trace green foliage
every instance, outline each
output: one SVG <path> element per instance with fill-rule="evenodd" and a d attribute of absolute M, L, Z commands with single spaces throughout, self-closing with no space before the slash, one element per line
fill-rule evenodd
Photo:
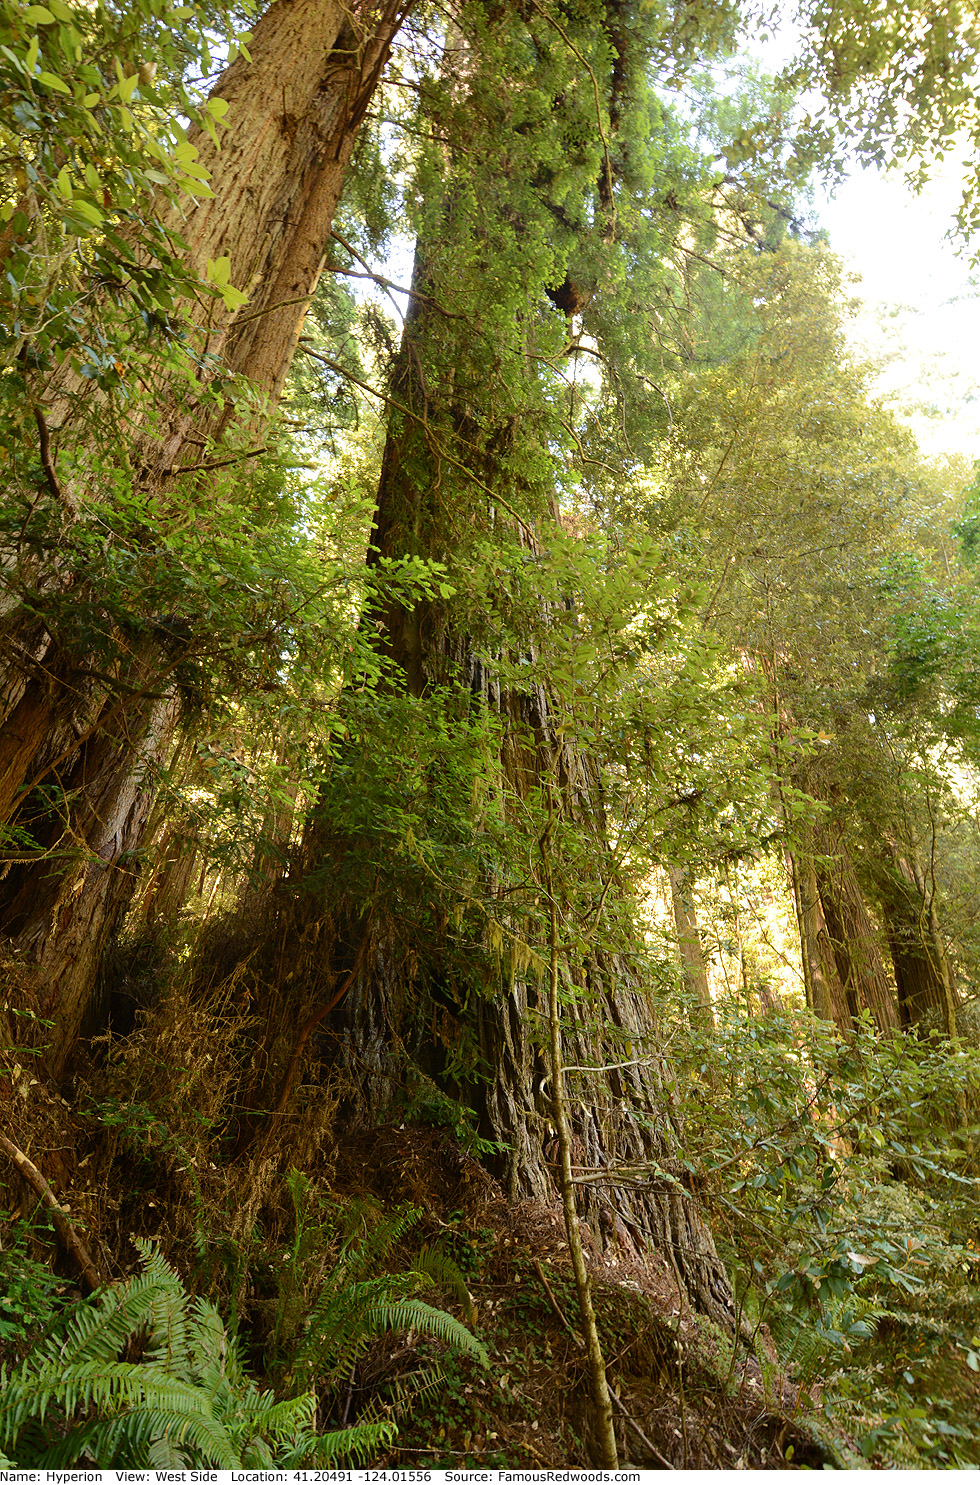
<path fill-rule="evenodd" d="M 905 1294 L 919 1287 L 918 1269 L 950 1260 L 971 1263 L 966 1244 L 975 1237 L 975 1178 L 972 1172 L 972 1125 L 960 1117 L 960 1106 L 974 1107 L 980 1080 L 980 1062 L 974 1050 L 950 1057 L 943 1039 L 881 1036 L 864 1019 L 846 1041 L 820 1021 L 800 1026 L 782 1014 L 755 1020 L 729 1004 L 712 1037 L 712 1063 L 720 1097 L 710 1110 L 692 1098 L 689 1117 L 696 1119 L 698 1145 L 731 1213 L 742 1212 L 754 1228 L 779 1234 L 780 1257 L 797 1254 L 800 1262 L 778 1277 L 779 1293 L 791 1288 L 800 1299 L 840 1298 L 865 1276 Z M 884 1199 L 889 1180 L 906 1182 L 908 1207 L 890 1211 Z M 691 1030 L 693 1055 L 703 1058 L 705 1049 Z"/>
<path fill-rule="evenodd" d="M 183 291 L 217 292 L 189 278 L 160 215 L 168 202 L 211 193 L 180 119 L 189 117 L 215 135 L 221 104 L 205 105 L 188 75 L 211 71 L 213 54 L 234 43 L 241 10 L 222 1 L 181 7 L 154 0 L 134 5 L 88 7 L 57 0 L 53 6 L 5 4 L 0 22 L 0 81 L 5 101 L 0 143 L 7 166 L 0 208 L 3 274 L 0 289 L 7 391 L 18 362 L 39 369 L 71 360 L 88 379 L 105 390 L 120 388 L 142 362 L 158 360 L 161 334 L 178 360 L 184 335 L 170 318 Z"/>
<path fill-rule="evenodd" d="M 410 1269 L 402 1272 L 384 1272 L 391 1253 L 421 1216 L 417 1208 L 405 1207 L 383 1215 L 370 1203 L 339 1206 L 320 1197 L 309 1179 L 293 1170 L 288 1183 L 295 1214 L 293 1242 L 273 1264 L 278 1286 L 270 1344 L 276 1372 L 288 1380 L 290 1387 L 315 1384 L 337 1400 L 352 1386 L 368 1348 L 386 1333 L 412 1331 L 444 1343 L 446 1350 L 488 1365 L 485 1347 L 453 1316 L 430 1305 L 418 1295 L 434 1285 L 451 1290 L 470 1314 L 472 1304 L 460 1269 L 442 1248 L 423 1247 Z M 408 1372 L 393 1375 L 360 1410 L 366 1420 L 386 1413 L 386 1402 L 403 1408 L 410 1399 L 439 1385 L 443 1365 L 437 1355 Z"/>
<path fill-rule="evenodd" d="M 198 82 L 248 17 L 224 5 L 73 6 L 8 4 L 0 18 L 5 184 L 0 190 L 3 500 L 11 665 L 52 641 L 59 683 L 123 707 L 180 689 L 189 734 L 161 780 L 159 817 L 235 894 L 296 866 L 281 895 L 310 910 L 309 952 L 328 960 L 329 921 L 358 924 L 404 962 L 405 1017 L 425 1066 L 403 1089 L 406 1111 L 489 1153 L 459 1098 L 502 1072 L 477 1053 L 471 1005 L 516 974 L 539 973 L 547 923 L 538 863 L 546 830 L 575 1014 L 586 1017 L 580 969 L 597 955 L 643 960 L 641 905 L 653 869 L 667 862 L 722 864 L 808 830 L 818 782 L 839 808 L 861 797 L 865 866 L 887 822 L 936 827 L 931 743 L 976 724 L 976 619 L 967 592 L 942 583 L 905 538 L 924 480 L 909 439 L 868 396 L 866 372 L 847 361 L 840 268 L 798 241 L 801 181 L 843 115 L 874 154 L 911 107 L 910 150 L 949 133 L 973 109 L 963 80 L 979 39 L 958 11 L 924 28 L 918 7 L 810 6 L 809 60 L 787 85 L 749 76 L 735 95 L 712 93 L 702 67 L 734 46 L 736 6 L 463 5 L 437 44 L 431 11 L 418 11 L 358 153 L 335 264 L 313 306 L 286 409 L 260 452 L 249 445 L 258 394 L 198 353 L 196 315 L 241 301 L 220 258 L 200 282 L 186 271 L 174 220 L 210 188 L 180 119 L 223 129 L 221 100 L 202 105 Z M 393 1433 L 387 1414 L 487 1354 L 461 1323 L 423 1297 L 435 1283 L 472 1311 L 461 1269 L 442 1248 L 394 1261 L 418 1212 L 335 1207 L 294 1171 L 291 1239 L 257 1262 L 254 1234 L 237 1253 L 236 1306 L 255 1316 L 286 1402 L 257 1389 L 214 1307 L 190 1296 L 149 1248 L 142 1276 L 80 1307 L 4 1381 L 0 1445 L 20 1462 L 263 1465 L 364 1455 Z M 718 1227 L 753 1282 L 745 1301 L 803 1382 L 846 1362 L 939 1281 L 968 1274 L 975 1259 L 974 1054 L 914 1037 L 880 1040 L 861 1024 L 847 1043 L 808 1023 L 723 1010 L 716 1033 L 678 1006 L 671 1031 L 681 1067 L 670 1091 L 706 1172 Z M 158 390 L 228 418 L 221 457 L 147 488 L 131 456 L 163 430 Z M 185 1179 L 202 1252 L 210 1242 L 205 1197 L 182 1140 L 136 1090 L 125 1107 L 102 1100 L 97 1115 L 145 1176 L 154 1159 Z M 401 354 L 393 322 L 340 286 L 405 223 L 421 244 Z M 57 837 L 77 801 L 56 774 L 26 798 L 5 844 L 22 851 Z M 795 163 L 782 153 L 797 88 L 817 75 L 834 79 L 827 117 L 804 126 Z M 11 1274 L 10 1314 L 46 1318 L 42 1281 L 25 1266 Z M 269 995 L 287 1020 L 311 1009 L 290 970 Z M 405 1370 L 384 1370 L 392 1333 L 422 1336 Z M 70 417 L 50 430 L 46 412 L 74 377 Z M 943 1338 L 977 1361 L 972 1331 L 951 1320 Z M 867 1425 L 860 1446 L 873 1458 L 892 1422 Z M 960 527 L 968 558 L 976 541 L 974 500 Z M 316 1436 L 319 1411 L 354 1427 Z M 250 1308 L 240 1276 L 253 1268 L 261 1293 Z M 556 780 L 573 804 L 554 822 Z M 913 725 L 927 703 L 944 726 Z M 665 101 L 690 81 L 684 107 Z"/>
<path fill-rule="evenodd" d="M 50 1322 L 58 1310 L 58 1297 L 66 1286 L 51 1273 L 51 1269 L 31 1256 L 28 1245 L 29 1229 L 27 1223 L 15 1222 L 7 1228 L 5 1248 L 0 1252 L 0 1344 L 22 1347 Z"/>
<path fill-rule="evenodd" d="M 811 163 L 817 158 L 831 175 L 840 179 L 850 147 L 864 163 L 880 165 L 896 160 L 905 164 L 910 178 L 918 184 L 928 177 L 931 162 L 956 150 L 963 163 L 964 189 L 959 219 L 963 233 L 974 233 L 980 214 L 978 191 L 978 117 L 973 79 L 980 42 L 976 12 L 971 5 L 952 4 L 939 15 L 919 0 L 908 0 L 883 14 L 871 0 L 851 0 L 843 7 L 826 0 L 812 0 L 802 8 L 804 20 L 800 57 L 787 70 L 787 82 L 794 91 L 813 89 L 818 98 L 798 124 L 796 160 Z M 752 141 L 742 140 L 741 148 L 751 147 Z"/>
<path fill-rule="evenodd" d="M 955 1384 L 966 1396 L 975 1324 L 973 1316 L 978 1240 L 974 1146 L 980 1065 L 974 1050 L 952 1056 L 941 1038 L 881 1037 L 864 1021 L 846 1041 L 823 1023 L 775 1013 L 757 1020 L 726 1004 L 712 1033 L 689 1019 L 677 1082 L 691 1147 L 700 1150 L 714 1229 L 739 1269 L 743 1312 L 753 1326 L 767 1325 L 778 1354 L 778 1370 L 814 1393 L 828 1418 L 847 1419 L 869 1457 L 888 1450 L 929 1455 L 920 1393 L 928 1390 L 921 1363 L 932 1357 L 934 1400 Z M 972 1434 L 968 1431 L 940 1437 L 971 1459 Z M 880 1335 L 904 1336 L 883 1365 Z M 932 1338 L 915 1359 L 915 1338 L 926 1326 Z M 873 1422 L 882 1407 L 892 1424 Z M 953 1299 L 961 1285 L 965 1303 Z"/>
<path fill-rule="evenodd" d="M 364 1454 L 392 1435 L 391 1424 L 362 1425 L 330 1434 L 315 1432 L 316 1399 L 311 1391 L 280 1401 L 249 1377 L 216 1309 L 207 1300 L 190 1298 L 175 1272 L 149 1243 L 140 1243 L 143 1273 L 71 1308 L 53 1332 L 19 1366 L 0 1375 L 0 1452 L 6 1463 L 44 1468 L 88 1462 L 103 1468 L 265 1468 L 294 1466 L 310 1459 L 322 1464 Z M 136 1339 L 142 1344 L 142 1361 L 117 1360 L 119 1353 Z"/>

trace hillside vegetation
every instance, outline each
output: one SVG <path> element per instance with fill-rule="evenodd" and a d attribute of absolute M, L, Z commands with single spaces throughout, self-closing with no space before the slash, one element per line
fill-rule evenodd
<path fill-rule="evenodd" d="M 436 7 L 414 0 L 82 4 L 5 2 L 0 33 L 0 431 L 0 1465 L 259 1469 L 308 1463 L 462 1467 L 976 1468 L 979 1463 L 980 867 L 980 483 L 961 456 L 926 460 L 852 348 L 850 286 L 811 208 L 813 186 L 859 162 L 895 163 L 915 180 L 952 149 L 964 153 L 961 234 L 976 230 L 976 25 L 968 10 L 805 4 L 797 59 L 772 78 L 747 59 L 749 42 L 781 18 L 751 5 L 549 0 Z"/>

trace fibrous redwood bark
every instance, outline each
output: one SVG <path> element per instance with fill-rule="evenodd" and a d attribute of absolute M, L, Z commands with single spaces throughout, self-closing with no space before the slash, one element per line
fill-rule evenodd
<path fill-rule="evenodd" d="M 85 1017 L 104 948 L 112 928 L 129 905 L 137 880 L 137 852 L 152 801 L 156 771 L 164 762 L 179 709 L 176 696 L 147 701 L 145 711 L 129 719 L 139 732 L 121 742 L 111 731 L 97 732 L 69 761 L 64 780 L 64 815 L 56 811 L 39 840 L 52 854 L 12 869 L 0 888 L 0 910 L 14 957 L 19 961 L 37 1013 L 50 1023 L 47 1067 L 59 1078 Z"/>
<path fill-rule="evenodd" d="M 270 410 L 281 392 L 305 312 L 324 264 L 345 169 L 394 36 L 411 1 L 276 0 L 257 24 L 248 59 L 239 54 L 213 90 L 230 105 L 219 147 L 200 131 L 193 137 L 214 193 L 183 212 L 167 206 L 163 219 L 186 243 L 187 265 L 203 277 L 209 261 L 229 257 L 231 282 L 250 294 L 247 305 L 232 312 L 217 298 L 190 339 L 195 351 L 254 383 Z M 17 823 L 25 806 L 38 818 L 37 784 L 56 783 L 62 804 L 41 823 L 47 860 L 18 863 L 4 887 L 0 928 L 29 970 L 42 1006 L 55 1022 L 48 1067 L 57 1076 L 63 1071 L 90 994 L 102 947 L 128 905 L 152 792 L 152 772 L 164 754 L 179 709 L 170 683 L 174 656 L 143 640 L 122 652 L 117 688 L 99 695 L 99 682 L 79 678 L 95 668 L 48 631 L 39 637 L 33 615 L 30 636 L 11 636 L 14 660 L 2 691 L 7 710 L 0 718 L 0 821 Z M 201 451 L 224 433 L 229 413 L 208 411 L 178 387 L 162 387 L 132 425 L 133 444 L 123 457 L 143 489 L 170 489 L 181 468 L 202 465 Z M 42 393 L 56 437 L 76 436 L 88 401 L 62 370 Z M 41 611 L 46 587 L 59 582 L 57 571 L 39 579 Z"/>
<path fill-rule="evenodd" d="M 491 1164 L 513 1197 L 555 1202 L 556 1162 L 547 1052 L 548 984 L 504 942 L 488 943 L 475 910 L 454 930 L 442 888 L 419 872 L 415 908 L 400 903 L 394 840 L 377 867 L 381 887 L 366 884 L 356 842 L 346 839 L 326 801 L 310 817 L 292 882 L 276 892 L 263 963 L 277 966 L 252 1106 L 282 1109 L 277 1091 L 294 1078 L 299 1035 L 315 1022 L 316 1030 L 303 1044 L 307 1061 L 318 1055 L 347 1094 L 346 1117 L 382 1119 L 404 1104 L 405 1090 L 428 1086 L 471 1109 Z M 597 948 L 582 963 L 562 967 L 573 1005 L 562 1017 L 561 1044 L 580 1214 L 597 1232 L 639 1254 L 653 1249 L 665 1256 L 693 1305 L 730 1330 L 734 1323 L 733 1292 L 690 1183 L 652 1003 L 620 955 Z M 411 604 L 397 600 L 370 615 L 390 669 L 389 690 L 441 709 L 447 731 L 485 715 L 497 750 L 481 783 L 498 800 L 497 819 L 512 829 L 517 853 L 521 818 L 545 789 L 556 792 L 563 816 L 592 838 L 597 859 L 605 847 L 600 781 L 594 759 L 565 739 L 561 703 L 539 682 L 518 690 L 476 654 L 472 634 L 448 602 L 427 599 Z M 416 308 L 392 386 L 399 409 L 390 415 L 373 538 L 374 558 L 437 557 L 452 569 L 454 529 L 493 521 L 534 558 L 528 524 L 515 530 L 512 517 L 487 508 L 495 483 L 492 451 L 507 448 L 499 429 L 481 432 L 456 411 L 438 420 L 416 376 L 425 316 Z M 480 473 L 455 480 L 450 494 L 438 447 L 462 427 Z M 527 931 L 488 869 L 476 887 L 513 942 Z M 438 766 L 431 773 L 433 811 L 440 809 Z"/>
<path fill-rule="evenodd" d="M 931 895 L 911 851 L 904 851 L 894 842 L 885 842 L 885 855 L 870 862 L 894 969 L 900 1022 L 903 1027 L 932 1024 L 952 1036 L 956 1036 L 956 1001 L 950 968 Z"/>
<path fill-rule="evenodd" d="M 856 1000 L 839 975 L 828 932 L 818 888 L 818 880 L 813 854 L 800 852 L 794 857 L 793 874 L 800 895 L 799 916 L 802 927 L 802 949 L 811 1009 L 824 1020 L 833 1021 L 839 1029 L 846 1032 L 852 1027 L 858 1008 Z"/>
<path fill-rule="evenodd" d="M 880 1031 L 895 1030 L 898 1025 L 894 991 L 884 963 L 875 928 L 868 913 L 843 831 L 838 824 L 818 831 L 817 842 L 820 854 L 815 866 L 817 888 L 827 935 L 840 981 L 845 988 L 849 1005 L 870 1010 Z"/>

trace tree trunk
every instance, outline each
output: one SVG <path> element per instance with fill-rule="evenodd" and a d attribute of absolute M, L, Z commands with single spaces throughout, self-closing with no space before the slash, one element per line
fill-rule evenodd
<path fill-rule="evenodd" d="M 333 218 L 350 153 L 409 0 L 344 5 L 338 0 L 277 0 L 257 24 L 249 61 L 240 54 L 213 90 L 230 104 L 220 150 L 201 132 L 193 137 L 215 193 L 172 221 L 188 245 L 188 265 L 203 276 L 209 260 L 229 256 L 232 282 L 248 291 L 250 302 L 233 316 L 215 299 L 198 348 L 253 382 L 272 409 L 282 388 L 304 315 L 325 261 Z M 130 900 L 134 853 L 139 847 L 151 796 L 153 767 L 164 754 L 178 709 L 169 685 L 174 658 L 146 644 L 122 666 L 121 689 L 110 693 L 94 726 L 79 722 L 79 673 L 89 669 L 88 657 L 63 651 L 53 639 L 7 688 L 9 711 L 0 731 L 0 819 L 15 820 L 33 788 L 63 765 L 73 779 L 67 818 L 52 812 L 43 826 L 51 858 L 18 868 L 1 922 L 15 955 L 32 961 L 38 993 L 54 1021 L 50 1067 L 59 1075 L 68 1059 L 104 945 Z M 187 392 L 161 390 L 154 420 L 137 439 L 129 460 L 143 485 L 166 487 L 176 468 L 201 464 L 201 443 L 221 434 L 229 417 L 210 422 Z M 57 378 L 46 394 L 63 436 L 85 412 L 85 401 Z"/>
<path fill-rule="evenodd" d="M 685 985 L 698 1009 L 699 1018 L 707 1025 L 713 1024 L 713 1006 L 689 873 L 671 865 L 669 872 L 671 899 L 677 940 L 683 968 Z"/>
<path fill-rule="evenodd" d="M 550 789 L 548 825 L 540 843 L 542 882 L 548 897 L 548 1042 L 552 1105 L 559 1156 L 559 1183 L 566 1230 L 588 1360 L 595 1423 L 604 1469 L 617 1470 L 619 1461 L 605 1361 L 592 1300 L 590 1278 L 583 1245 L 576 1188 L 576 1169 L 573 1163 L 573 1138 L 566 1093 L 566 1073 L 563 1061 L 562 1011 L 560 994 L 562 959 L 559 937 L 559 916 L 565 917 L 556 899 L 556 886 L 551 864 L 551 832 L 555 822 L 556 802 Z"/>
<path fill-rule="evenodd" d="M 876 931 L 868 913 L 841 827 L 837 825 L 818 832 L 816 843 L 820 858 L 816 864 L 817 889 L 827 934 L 840 980 L 850 1000 L 871 1011 L 879 1032 L 895 1030 L 899 1024 L 893 989 L 879 948 Z"/>
<path fill-rule="evenodd" d="M 952 980 L 935 909 L 913 855 L 904 853 L 894 842 L 886 842 L 887 859 L 880 858 L 871 863 L 894 967 L 900 1023 L 903 1027 L 934 1026 L 951 1036 L 956 1036 L 956 1006 Z"/>
<path fill-rule="evenodd" d="M 453 929 L 453 883 L 439 885 L 423 868 L 407 882 L 397 863 L 407 846 L 345 837 L 327 797 L 308 821 L 301 868 L 277 895 L 262 980 L 275 979 L 252 1104 L 279 1112 L 297 1077 L 298 1053 L 318 1052 L 346 1093 L 346 1118 L 375 1120 L 423 1107 L 450 1119 L 456 1099 L 474 1112 L 477 1136 L 490 1147 L 490 1162 L 512 1197 L 555 1203 L 557 1155 L 548 1087 L 546 975 L 529 965 L 544 942 L 528 943 L 528 925 L 496 895 L 498 884 L 487 870 L 469 892 L 486 906 L 470 911 L 461 897 L 462 924 Z M 670 1096 L 653 1007 L 618 954 L 594 948 L 562 971 L 577 988 L 575 1006 L 563 1017 L 562 1042 L 580 1214 L 598 1233 L 640 1255 L 652 1248 L 665 1257 L 691 1303 L 730 1331 L 736 1315 L 731 1287 L 696 1198 Z M 505 685 L 473 652 L 470 613 L 458 621 L 448 603 L 428 600 L 410 605 L 395 600 L 380 613 L 380 647 L 392 668 L 388 692 L 407 718 L 441 718 L 447 737 L 482 717 L 497 727 L 494 755 L 469 783 L 453 775 L 457 796 L 493 795 L 516 854 L 527 846 L 522 823 L 545 787 L 560 795 L 562 816 L 591 838 L 595 860 L 606 850 L 599 780 L 594 760 L 565 741 L 561 710 L 541 684 L 522 692 Z M 438 420 L 430 384 L 424 397 L 416 380 L 427 317 L 416 299 L 392 388 L 400 410 L 391 415 L 379 489 L 372 558 L 436 557 L 452 568 L 461 529 L 503 526 L 499 510 L 487 512 L 487 490 L 520 498 L 493 469 L 493 437 L 450 408 Z M 481 459 L 478 478 L 456 484 L 449 518 L 445 468 L 432 440 L 448 448 L 461 426 L 468 457 Z M 379 790 L 399 764 L 397 758 L 369 758 Z M 427 773 L 432 811 L 441 810 L 439 764 Z M 477 846 L 492 856 L 494 838 L 473 817 Z M 240 1150 L 264 1127 L 257 1121 L 240 1130 Z M 357 759 L 351 754 L 342 777 L 357 778 Z M 376 851 L 373 884 L 365 859 Z"/>
<path fill-rule="evenodd" d="M 143 923 L 150 932 L 160 926 L 171 927 L 177 923 L 190 891 L 200 843 L 194 834 L 188 834 L 185 826 L 167 825 L 156 851 L 156 859 L 151 876 L 141 897 L 139 906 Z"/>
<path fill-rule="evenodd" d="M 152 802 L 155 773 L 166 757 L 179 706 L 174 696 L 148 702 L 146 715 L 139 718 L 141 737 L 134 763 L 131 747 L 122 748 L 111 733 L 98 733 L 80 750 L 65 781 L 65 802 L 72 815 L 69 830 L 52 821 L 51 857 L 36 864 L 13 868 L 1 886 L 0 910 L 21 969 L 21 984 L 39 1015 L 49 1022 L 47 1068 L 57 1080 L 63 1075 L 69 1054 L 85 1019 L 104 947 L 113 927 L 127 910 L 137 883 L 137 853 Z"/>
<path fill-rule="evenodd" d="M 822 910 L 818 891 L 816 870 L 812 854 L 800 853 L 795 859 L 795 873 L 801 895 L 802 947 L 812 992 L 812 1010 L 823 1019 L 832 1020 L 843 1032 L 851 1029 L 857 1008 L 856 1002 L 848 994 L 838 975 Z"/>

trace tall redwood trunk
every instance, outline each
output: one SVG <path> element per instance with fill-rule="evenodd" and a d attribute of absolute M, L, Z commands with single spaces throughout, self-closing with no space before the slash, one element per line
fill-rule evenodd
<path fill-rule="evenodd" d="M 219 149 L 201 132 L 193 136 L 215 193 L 183 214 L 165 213 L 187 243 L 189 266 L 203 276 L 209 260 L 229 256 L 231 282 L 250 293 L 246 306 L 233 314 L 213 300 L 196 347 L 251 381 L 274 408 L 323 264 L 347 163 L 396 31 L 411 0 L 364 0 L 352 6 L 337 0 L 276 0 L 258 23 L 248 61 L 240 55 L 216 84 L 215 94 L 230 103 Z M 100 698 L 96 683 L 78 678 L 97 666 L 55 638 L 37 640 L 20 646 L 21 661 L 4 685 L 7 714 L 0 724 L 0 820 L 17 822 L 25 807 L 38 816 L 37 784 L 72 782 L 40 830 L 50 858 L 16 865 L 4 885 L 0 925 L 54 1025 L 48 1067 L 57 1076 L 64 1070 L 88 1001 L 103 945 L 128 905 L 135 881 L 134 866 L 152 798 L 152 768 L 165 753 L 178 708 L 169 683 L 174 659 L 145 641 L 121 657 L 117 688 Z M 144 488 L 167 490 L 180 466 L 201 465 L 201 447 L 226 430 L 227 416 L 207 413 L 185 392 L 160 386 L 156 403 L 135 426 L 126 462 Z M 87 400 L 63 372 L 38 392 L 59 435 L 79 437 Z"/>
<path fill-rule="evenodd" d="M 913 853 L 903 851 L 895 842 L 884 842 L 884 855 L 871 862 L 895 974 L 900 1022 L 903 1027 L 932 1026 L 956 1036 L 956 1002 L 950 969 L 934 906 Z"/>
<path fill-rule="evenodd" d="M 261 972 L 269 1013 L 250 1102 L 275 1111 L 272 1129 L 300 1087 L 302 1067 L 319 1055 L 346 1093 L 346 1118 L 401 1117 L 407 1089 L 437 1107 L 440 1095 L 459 1100 L 475 1113 L 478 1136 L 498 1148 L 490 1160 L 511 1196 L 555 1202 L 556 1151 L 545 1045 L 547 987 L 515 947 L 534 929 L 509 903 L 488 866 L 474 890 L 493 906 L 502 937 L 488 941 L 478 914 L 468 913 L 456 928 L 438 880 L 400 883 L 396 841 L 384 848 L 372 885 L 365 876 L 364 846 L 345 836 L 326 800 L 308 821 L 296 890 L 276 893 Z M 612 1244 L 663 1255 L 691 1303 L 730 1330 L 734 1322 L 733 1292 L 690 1183 L 653 1005 L 620 955 L 595 949 L 563 969 L 574 1006 L 564 1017 L 562 1046 L 581 1212 Z M 517 691 L 474 654 L 470 614 L 457 615 L 450 602 L 427 600 L 411 605 L 394 601 L 370 620 L 381 625 L 379 645 L 392 668 L 388 695 L 442 716 L 448 734 L 483 716 L 496 726 L 496 754 L 472 785 L 497 799 L 496 822 L 519 844 L 525 816 L 545 787 L 558 792 L 563 816 L 591 838 L 595 858 L 606 849 L 597 764 L 565 739 L 562 709 L 542 683 Z M 400 410 L 391 413 L 379 489 L 372 559 L 435 557 L 452 569 L 461 530 L 492 528 L 530 546 L 530 520 L 544 530 L 542 492 L 514 492 L 504 472 L 512 430 L 479 428 L 453 402 L 462 377 L 460 356 L 447 404 L 437 411 L 418 380 L 428 319 L 417 299 L 392 386 Z M 439 454 L 462 429 L 461 447 L 476 461 L 476 478 L 450 481 Z M 529 516 L 522 535 L 491 505 L 493 490 L 524 501 Z M 270 1125 L 259 1118 L 240 1131 L 239 1150 Z M 438 765 L 431 770 L 431 809 L 441 810 Z M 396 755 L 380 763 L 380 779 L 399 766 Z M 357 779 L 357 758 L 350 756 L 342 777 Z M 486 834 L 485 851 L 492 857 L 496 835 Z"/>
<path fill-rule="evenodd" d="M 788 851 L 787 857 L 795 901 L 808 1006 L 820 1018 L 842 1024 L 840 998 L 834 995 L 833 979 L 822 950 L 824 927 L 818 899 L 812 858 L 801 851 Z M 844 1025 L 847 1018 L 844 1011 Z"/>

